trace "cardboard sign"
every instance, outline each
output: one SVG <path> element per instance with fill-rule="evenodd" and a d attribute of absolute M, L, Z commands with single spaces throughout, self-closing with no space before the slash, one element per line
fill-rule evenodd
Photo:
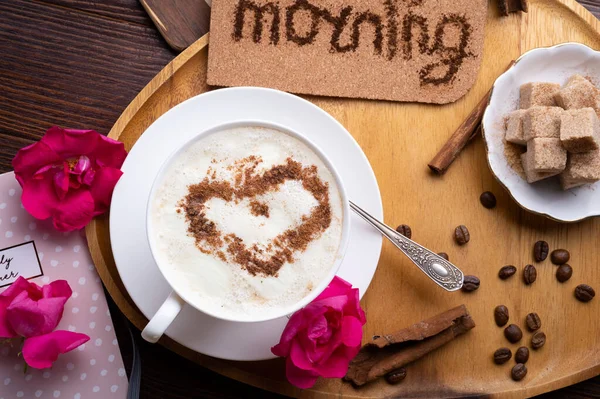
<path fill-rule="evenodd" d="M 43 274 L 34 241 L 30 241 L 21 244 L 2 249 L 0 249 L 0 288 L 12 284 L 17 278 L 21 276 L 27 279 L 42 276 Z"/>
<path fill-rule="evenodd" d="M 433 103 L 446 103 L 454 101 L 466 94 L 475 81 L 482 57 L 487 0 L 214 0 L 212 8 L 208 74 L 208 84 L 222 86 L 265 86 L 298 93 Z"/>

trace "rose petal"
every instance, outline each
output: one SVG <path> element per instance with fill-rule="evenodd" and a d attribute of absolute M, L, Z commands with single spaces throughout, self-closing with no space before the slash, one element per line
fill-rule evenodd
<path fill-rule="evenodd" d="M 8 298 L 11 302 L 17 295 L 24 291 L 27 291 L 30 287 L 30 285 L 37 287 L 37 285 L 29 282 L 24 278 L 20 276 L 7 288 L 1 293 L 0 292 L 0 297 Z"/>
<path fill-rule="evenodd" d="M 329 327 L 328 327 L 327 331 L 317 339 L 316 343 L 319 345 L 325 345 L 330 340 L 333 335 L 333 328 Z"/>
<path fill-rule="evenodd" d="M 78 158 L 78 159 L 71 173 L 76 175 L 80 175 L 86 172 L 90 169 L 91 165 L 91 161 L 90 160 L 87 156 L 83 155 Z"/>
<path fill-rule="evenodd" d="M 33 331 L 42 330 L 44 323 L 44 315 L 37 311 L 36 302 L 30 299 L 26 291 L 22 291 L 9 305 L 6 310 L 6 319 L 13 331 L 18 335 L 24 336 L 41 335 L 39 334 L 32 334 Z M 29 310 L 36 309 L 33 311 Z"/>
<path fill-rule="evenodd" d="M 341 339 L 343 344 L 350 347 L 360 346 L 361 344 L 363 333 L 362 325 L 361 321 L 354 317 L 350 316 L 346 316 L 342 318 L 341 335 L 342 333 Z"/>
<path fill-rule="evenodd" d="M 291 345 L 289 357 L 291 359 L 295 366 L 304 370 L 313 370 L 313 363 L 307 355 L 307 353 L 297 340 L 294 340 Z"/>
<path fill-rule="evenodd" d="M 348 302 L 348 297 L 344 295 L 339 296 L 323 298 L 318 301 L 313 301 L 303 309 L 313 315 L 326 312 L 329 308 L 337 312 L 342 312 L 345 306 Z"/>
<path fill-rule="evenodd" d="M 350 361 L 358 354 L 360 347 L 351 348 L 342 345 L 328 357 L 326 361 L 315 366 L 313 370 L 321 376 L 325 378 L 341 378 L 346 375 Z"/>
<path fill-rule="evenodd" d="M 286 358 L 286 376 L 289 382 L 299 388 L 303 389 L 307 389 L 312 387 L 315 383 L 318 378 L 317 374 L 311 371 L 303 370 L 299 368 L 294 365 L 290 358 Z"/>
<path fill-rule="evenodd" d="M 42 287 L 42 294 L 44 298 L 61 297 L 70 298 L 72 294 L 72 291 L 67 281 L 65 280 L 56 280 L 49 284 Z"/>
<path fill-rule="evenodd" d="M 6 297 L 0 297 L 0 338 L 14 338 L 17 334 L 12 328 L 6 316 L 7 311 L 6 310 L 9 305 L 10 305 L 11 299 Z"/>
<path fill-rule="evenodd" d="M 123 143 L 102 135 L 100 135 L 94 152 L 95 159 L 98 166 L 120 169 L 127 155 L 125 148 Z"/>
<path fill-rule="evenodd" d="M 38 301 L 34 301 L 28 297 L 26 292 L 21 292 L 6 309 L 6 317 L 12 328 L 18 335 L 25 337 L 29 337 L 47 334 L 54 330 L 62 317 L 64 305 L 69 297 L 43 298 Z"/>
<path fill-rule="evenodd" d="M 314 363 L 318 363 L 319 364 L 327 361 L 332 354 L 341 346 L 343 345 L 341 337 L 342 335 L 340 331 L 336 330 L 332 335 L 331 339 L 325 344 L 317 346 L 314 353 L 309 355 L 311 359 L 314 359 Z"/>
<path fill-rule="evenodd" d="M 88 335 L 67 331 L 62 331 L 58 330 L 51 333 L 35 337 L 27 338 L 24 343 L 22 351 L 23 356 L 27 364 L 34 368 L 41 369 L 51 367 L 53 362 L 57 360 L 59 354 L 67 353 L 90 340 Z"/>
<path fill-rule="evenodd" d="M 37 142 L 25 147 L 18 151 L 12 162 L 12 165 L 15 172 L 15 176 L 19 183 L 23 187 L 26 180 L 33 176 L 39 169 L 45 166 L 53 164 L 58 164 L 62 163 L 62 158 L 46 144 L 41 142 Z"/>
<path fill-rule="evenodd" d="M 93 169 L 89 169 L 86 173 L 80 176 L 79 177 L 78 179 L 82 185 L 83 184 L 90 186 L 94 180 L 95 175 L 95 171 Z"/>
<path fill-rule="evenodd" d="M 96 148 L 100 134 L 92 130 L 86 130 L 64 129 L 54 126 L 47 130 L 46 134 L 42 137 L 41 142 L 46 144 L 59 155 L 62 159 L 77 158 L 82 155 L 88 155 Z"/>
<path fill-rule="evenodd" d="M 53 180 L 47 177 L 47 175 L 41 179 L 29 179 L 25 181 L 21 200 L 24 207 L 33 217 L 43 220 L 52 216 L 59 204 L 59 200 L 56 194 Z"/>
<path fill-rule="evenodd" d="M 336 275 L 328 286 L 315 300 L 316 301 L 326 298 L 336 296 L 344 296 L 352 287 L 350 283 L 339 277 Z"/>
<path fill-rule="evenodd" d="M 69 189 L 69 177 L 68 168 L 65 162 L 65 166 L 63 170 L 59 170 L 54 173 L 53 178 L 54 186 L 56 195 L 59 200 L 63 200 L 67 193 Z"/>
<path fill-rule="evenodd" d="M 357 289 L 353 289 L 347 294 L 348 302 L 344 308 L 344 315 L 354 316 L 358 318 L 363 325 L 366 323 L 366 319 L 365 314 L 363 310 L 360 305 L 359 290 Z"/>
<path fill-rule="evenodd" d="M 93 219 L 94 205 L 94 201 L 90 192 L 84 189 L 74 191 L 70 191 L 62 202 L 58 204 L 53 214 L 53 224 L 56 229 L 63 232 L 77 230 L 86 226 Z"/>
<path fill-rule="evenodd" d="M 328 332 L 328 323 L 326 318 L 322 315 L 314 320 L 312 320 L 311 324 L 308 328 L 306 333 L 308 338 L 312 341 L 314 341 Z"/>
<path fill-rule="evenodd" d="M 93 179 L 93 183 L 90 187 L 90 192 L 95 202 L 94 215 L 95 216 L 102 214 L 108 210 L 109 208 L 113 192 L 116 184 L 122 175 L 122 170 L 106 167 L 105 167 L 96 171 Z"/>
<path fill-rule="evenodd" d="M 281 336 L 279 343 L 271 348 L 271 351 L 274 355 L 282 357 L 288 357 L 290 349 L 292 340 L 295 338 L 299 331 L 305 328 L 305 321 L 304 316 L 301 310 L 292 315 L 289 320 Z"/>

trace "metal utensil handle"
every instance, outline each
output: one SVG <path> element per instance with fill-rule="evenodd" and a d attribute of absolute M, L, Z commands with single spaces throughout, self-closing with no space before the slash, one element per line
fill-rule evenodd
<path fill-rule="evenodd" d="M 360 216 L 378 230 L 406 255 L 418 267 L 429 277 L 440 286 L 449 291 L 454 291 L 458 290 L 462 287 L 464 276 L 461 270 L 445 259 L 433 252 L 425 248 L 392 229 L 388 226 L 374 218 L 350 200 L 350 207 Z"/>

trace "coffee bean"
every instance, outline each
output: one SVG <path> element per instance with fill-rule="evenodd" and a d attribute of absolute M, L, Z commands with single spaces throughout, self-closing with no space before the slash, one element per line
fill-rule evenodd
<path fill-rule="evenodd" d="M 400 224 L 396 229 L 397 232 L 401 234 L 410 239 L 411 239 L 412 235 L 412 232 L 411 227 L 405 224 Z"/>
<path fill-rule="evenodd" d="M 592 300 L 595 296 L 595 292 L 593 288 L 591 286 L 584 284 L 579 284 L 575 289 L 575 295 L 578 300 L 582 302 L 588 302 Z"/>
<path fill-rule="evenodd" d="M 531 345 L 533 349 L 538 349 L 542 347 L 546 342 L 546 337 L 545 333 L 541 332 L 537 332 L 532 336 L 531 341 Z"/>
<path fill-rule="evenodd" d="M 541 320 L 538 314 L 536 313 L 531 313 L 526 316 L 526 324 L 529 331 L 535 331 L 541 328 Z"/>
<path fill-rule="evenodd" d="M 385 375 L 385 380 L 390 384 L 396 384 L 404 380 L 407 374 L 406 369 L 403 367 L 400 368 L 392 371 Z"/>
<path fill-rule="evenodd" d="M 494 352 L 493 358 L 495 363 L 498 364 L 503 364 L 510 360 L 512 357 L 512 353 L 510 349 L 508 348 L 503 347 L 498 349 Z"/>
<path fill-rule="evenodd" d="M 528 361 L 529 357 L 529 349 L 526 347 L 519 347 L 516 352 L 515 355 L 515 362 L 520 363 L 524 364 Z"/>
<path fill-rule="evenodd" d="M 499 271 L 498 275 L 500 279 L 505 280 L 512 276 L 516 273 L 517 269 L 515 266 L 511 265 L 507 265 L 502 267 Z"/>
<path fill-rule="evenodd" d="M 521 330 L 517 325 L 513 324 L 512 324 L 505 328 L 504 333 L 505 337 L 507 338 L 509 342 L 514 343 L 520 341 L 523 335 Z"/>
<path fill-rule="evenodd" d="M 534 283 L 537 277 L 537 271 L 534 265 L 526 265 L 523 271 L 523 279 L 526 285 L 530 285 L 530 284 Z"/>
<path fill-rule="evenodd" d="M 571 278 L 573 271 L 573 270 L 571 266 L 567 264 L 563 264 L 558 267 L 556 273 L 556 277 L 558 281 L 562 283 L 565 282 Z"/>
<path fill-rule="evenodd" d="M 382 336 L 377 335 L 373 335 L 372 338 L 372 340 L 375 340 L 381 337 Z"/>
<path fill-rule="evenodd" d="M 534 244 L 534 257 L 536 262 L 540 262 L 545 260 L 547 258 L 549 251 L 549 246 L 547 242 L 545 241 L 540 241 L 542 240 L 538 241 Z"/>
<path fill-rule="evenodd" d="M 465 275 L 463 283 L 462 290 L 466 292 L 470 292 L 474 291 L 478 289 L 480 285 L 480 281 L 478 277 L 471 275 Z"/>
<path fill-rule="evenodd" d="M 438 255 L 446 260 L 449 260 L 449 258 L 448 254 L 444 252 L 440 252 L 439 254 L 438 252 Z"/>
<path fill-rule="evenodd" d="M 522 380 L 527 374 L 527 369 L 525 365 L 521 363 L 517 363 L 512 369 L 511 372 L 511 376 L 513 380 L 518 381 Z"/>
<path fill-rule="evenodd" d="M 491 192 L 487 191 L 482 193 L 480 197 L 480 201 L 483 206 L 488 209 L 491 209 L 496 207 L 497 201 L 495 195 Z"/>
<path fill-rule="evenodd" d="M 462 225 L 456 227 L 454 235 L 455 240 L 458 245 L 463 245 L 470 241 L 470 234 L 466 226 Z"/>
<path fill-rule="evenodd" d="M 509 312 L 507 307 L 503 305 L 500 305 L 495 308 L 494 313 L 494 317 L 496 324 L 500 327 L 506 325 L 509 319 Z"/>
<path fill-rule="evenodd" d="M 561 265 L 567 263 L 570 259 L 570 254 L 567 250 L 563 249 L 557 249 L 551 252 L 551 262 L 556 265 Z"/>

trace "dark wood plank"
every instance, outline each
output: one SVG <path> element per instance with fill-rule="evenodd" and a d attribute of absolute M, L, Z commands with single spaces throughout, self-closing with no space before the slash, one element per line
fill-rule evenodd
<path fill-rule="evenodd" d="M 591 12 L 598 18 L 600 18 L 600 1 L 598 0 L 576 0 L 585 7 Z"/>
<path fill-rule="evenodd" d="M 135 23 L 60 5 L 34 1 L 15 0 L 0 2 L 0 88 L 0 143 L 0 172 L 11 170 L 10 161 L 19 147 L 40 137 L 48 127 L 54 124 L 74 127 L 85 127 L 107 133 L 125 107 L 135 96 L 175 55 L 167 46 L 154 27 L 147 23 Z M 141 8 L 136 1 L 129 0 L 131 10 Z M 83 2 L 77 1 L 75 5 L 80 7 Z"/>
<path fill-rule="evenodd" d="M 137 0 L 0 0 L 0 116 L 0 173 L 11 169 L 10 162 L 18 149 L 38 139 L 48 127 L 54 124 L 82 128 L 92 128 L 106 134 L 122 111 L 151 78 L 175 56 L 157 31 Z M 201 398 L 235 398 L 258 397 L 270 399 L 282 397 L 234 381 L 192 363 L 158 346 L 145 343 L 136 333 L 143 363 L 142 398 L 158 399 Z M 543 398 L 600 398 L 600 376 L 582 383 L 540 397 Z M 117 309 L 111 304 L 115 328 L 128 372 L 132 361 L 132 349 L 127 328 Z M 600 16 L 600 0 L 581 0 L 596 16 Z"/>
<path fill-rule="evenodd" d="M 206 33 L 208 32 L 210 21 L 210 8 L 204 0 L 172 0 L 168 2 L 161 0 L 140 0 L 158 29 L 169 45 L 175 50 L 180 51 L 186 48 Z"/>
<path fill-rule="evenodd" d="M 134 2 L 130 0 L 40 0 L 46 3 L 61 6 L 115 19 L 144 25 L 148 26 L 152 26 L 152 22 L 148 17 L 145 11 L 138 2 Z M 163 3 L 171 3 L 172 0 L 168 0 Z"/>

